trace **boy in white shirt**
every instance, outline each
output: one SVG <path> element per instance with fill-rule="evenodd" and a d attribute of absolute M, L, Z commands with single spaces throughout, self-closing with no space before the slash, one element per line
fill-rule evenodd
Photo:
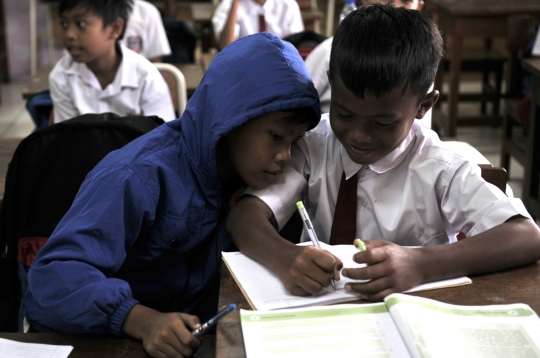
<path fill-rule="evenodd" d="M 358 292 L 363 300 L 377 301 L 394 292 L 402 292 L 424 282 L 463 275 L 492 272 L 540 260 L 540 229 L 531 219 L 520 200 L 508 198 L 499 189 L 481 179 L 479 166 L 444 147 L 435 133 L 418 123 L 438 99 L 438 91 L 427 92 L 434 79 L 442 53 L 442 40 L 436 28 L 422 12 L 378 4 L 362 7 L 349 15 L 335 33 L 330 62 L 329 77 L 332 88 L 330 116 L 323 118 L 318 126 L 304 137 L 292 153 L 291 163 L 274 183 L 262 190 L 251 190 L 232 208 L 227 226 L 239 250 L 274 270 L 291 294 L 306 295 L 316 293 L 340 277 L 341 262 L 329 253 L 310 246 L 297 246 L 281 237 L 271 224 L 275 222 L 280 230 L 295 210 L 295 202 L 303 199 L 320 241 L 352 244 L 355 237 L 365 238 L 367 250 L 354 255 L 354 261 L 370 265 L 357 269 L 344 268 L 341 273 L 346 277 L 370 281 L 346 285 L 347 290 Z M 341 188 L 352 187 L 353 209 L 334 215 L 343 197 Z M 344 225 L 348 234 L 333 236 L 334 225 L 337 233 Z M 456 243 L 456 234 L 462 232 L 468 237 Z M 353 219 L 342 223 L 339 219 L 352 214 Z M 421 246 L 415 250 L 403 246 Z"/>
<path fill-rule="evenodd" d="M 331 91 L 327 73 L 329 66 L 331 48 L 333 37 L 330 37 L 316 46 L 310 54 L 306 57 L 305 64 L 313 80 L 315 87 L 318 91 L 321 104 L 321 113 L 329 113 L 330 105 Z M 420 11 L 424 8 L 424 0 L 397 0 L 388 2 L 396 6 L 401 6 Z M 363 4 L 367 5 L 368 0 L 363 0 Z M 432 126 L 426 126 L 429 128 Z M 423 123 L 426 119 L 425 117 Z"/>
<path fill-rule="evenodd" d="M 168 122 L 176 117 L 167 84 L 155 66 L 143 57 L 119 44 L 123 34 L 132 0 L 107 1 L 103 0 L 92 1 L 84 0 L 62 0 L 59 5 L 60 18 L 66 48 L 68 52 L 57 64 L 49 76 L 50 90 L 54 108 L 54 122 L 57 123 L 82 114 L 112 112 L 121 116 L 132 115 L 156 115 Z"/>
<path fill-rule="evenodd" d="M 296 0 L 222 0 L 216 9 L 212 19 L 213 26 L 216 42 L 217 40 L 220 50 L 237 39 L 259 32 L 266 31 L 272 33 L 280 38 L 284 38 L 288 35 L 304 31 L 304 26 L 299 6 Z"/>
<path fill-rule="evenodd" d="M 126 47 L 138 53 L 152 62 L 161 62 L 163 57 L 171 54 L 171 49 L 167 37 L 164 25 L 158 9 L 152 4 L 143 0 L 133 0 L 132 10 L 129 14 L 129 17 L 124 35 L 121 41 Z"/>

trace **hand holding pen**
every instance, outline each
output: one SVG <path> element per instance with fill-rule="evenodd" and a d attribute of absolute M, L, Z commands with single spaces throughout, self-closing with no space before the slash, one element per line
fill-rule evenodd
<path fill-rule="evenodd" d="M 321 250 L 322 250 L 317 236 L 313 226 L 309 217 L 303 205 L 302 201 L 298 201 L 296 204 L 303 222 L 305 228 L 312 242 L 313 246 Z M 336 287 L 335 282 L 333 278 L 331 278 L 331 283 L 335 291 Z"/>

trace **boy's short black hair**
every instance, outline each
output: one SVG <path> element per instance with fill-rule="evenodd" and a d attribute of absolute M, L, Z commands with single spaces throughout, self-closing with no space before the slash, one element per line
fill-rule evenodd
<path fill-rule="evenodd" d="M 124 27 L 117 41 L 123 38 L 129 15 L 132 9 L 133 4 L 133 0 L 61 0 L 59 4 L 59 12 L 60 16 L 64 12 L 72 9 L 79 5 L 83 5 L 92 13 L 101 17 L 103 21 L 103 26 L 104 28 L 110 25 L 118 18 L 122 18 L 124 21 Z"/>
<path fill-rule="evenodd" d="M 378 97 L 403 85 L 404 90 L 408 88 L 414 93 L 421 96 L 425 95 L 434 81 L 439 62 L 443 54 L 443 41 L 437 28 L 425 14 L 419 11 L 388 5 L 376 4 L 361 7 L 347 16 L 338 27 L 332 43 L 329 71 L 331 79 L 339 75 L 347 89 L 361 98 L 368 92 Z"/>
<path fill-rule="evenodd" d="M 284 119 L 286 123 L 294 125 L 307 124 L 309 130 L 313 129 L 318 123 L 320 119 L 317 116 L 313 108 L 309 107 L 300 107 L 302 108 L 289 109 L 279 111 L 285 113 L 285 117 Z"/>

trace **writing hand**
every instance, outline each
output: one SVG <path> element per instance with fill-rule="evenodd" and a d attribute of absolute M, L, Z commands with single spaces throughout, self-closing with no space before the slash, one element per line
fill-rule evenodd
<path fill-rule="evenodd" d="M 340 271 L 343 266 L 341 260 L 326 251 L 318 249 L 312 246 L 295 246 L 287 249 L 288 251 L 283 257 L 285 258 L 280 266 L 282 268 L 278 273 L 287 290 L 293 295 L 304 296 L 320 292 L 323 288 L 331 285 L 331 279 L 340 280 Z"/>
<path fill-rule="evenodd" d="M 364 241 L 366 247 L 366 251 L 356 253 L 353 258 L 355 262 L 370 264 L 366 267 L 353 269 L 354 268 L 345 268 L 342 272 L 343 276 L 358 280 L 371 280 L 367 282 L 357 283 L 348 283 L 345 287 L 347 290 L 357 292 L 361 294 L 361 299 L 368 301 L 381 301 L 388 295 L 392 293 L 399 293 L 416 286 L 423 282 L 423 275 L 421 262 L 420 258 L 421 250 L 407 248 L 387 241 L 375 240 L 377 241 Z"/>
<path fill-rule="evenodd" d="M 173 357 L 190 357 L 200 347 L 202 340 L 193 336 L 191 331 L 199 327 L 200 323 L 198 317 L 183 313 L 162 313 L 141 305 L 136 305 L 130 312 L 124 323 L 123 329 L 124 333 L 143 340 L 143 346 L 149 355 L 156 358 Z"/>

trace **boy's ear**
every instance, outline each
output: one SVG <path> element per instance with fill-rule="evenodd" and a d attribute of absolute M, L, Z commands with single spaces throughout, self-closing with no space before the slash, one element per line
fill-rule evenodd
<path fill-rule="evenodd" d="M 115 40 L 120 36 L 124 29 L 125 24 L 123 19 L 119 17 L 112 22 L 109 26 L 111 30 L 110 34 L 111 38 L 115 39 Z"/>
<path fill-rule="evenodd" d="M 432 108 L 437 101 L 439 97 L 439 91 L 435 90 L 432 91 L 426 94 L 420 103 L 417 109 L 416 117 L 414 118 L 421 119 L 422 119 L 426 113 L 428 111 Z"/>

